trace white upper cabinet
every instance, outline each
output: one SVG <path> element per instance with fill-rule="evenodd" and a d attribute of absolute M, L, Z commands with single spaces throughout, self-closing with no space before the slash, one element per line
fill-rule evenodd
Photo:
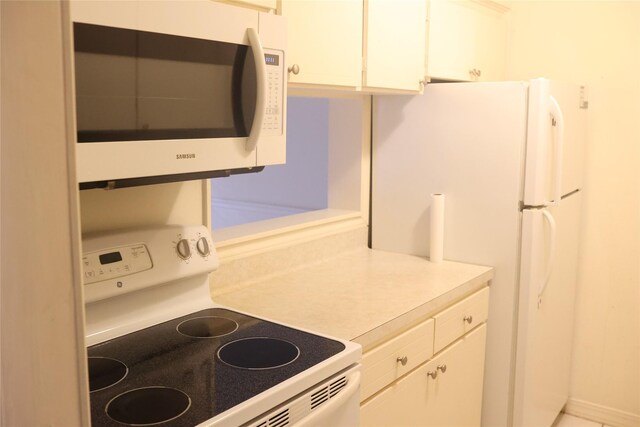
<path fill-rule="evenodd" d="M 365 33 L 363 79 L 363 86 L 373 89 L 378 88 L 385 89 L 413 91 L 420 91 L 425 77 L 426 34 L 427 0 L 366 0 L 364 10 Z"/>
<path fill-rule="evenodd" d="M 427 0 L 281 0 L 280 13 L 288 19 L 288 51 L 289 83 L 302 87 L 329 87 L 377 92 L 419 92 L 422 88 L 421 82 L 425 77 Z"/>
<path fill-rule="evenodd" d="M 288 19 L 288 38 L 287 65 L 291 71 L 289 73 L 289 83 L 304 85 L 321 85 L 355 89 L 361 87 L 363 0 L 282 0 L 280 13 Z"/>
<path fill-rule="evenodd" d="M 504 79 L 505 67 L 507 30 L 506 7 L 488 0 L 430 0 L 427 74 L 430 78 L 467 81 L 491 81 Z"/>

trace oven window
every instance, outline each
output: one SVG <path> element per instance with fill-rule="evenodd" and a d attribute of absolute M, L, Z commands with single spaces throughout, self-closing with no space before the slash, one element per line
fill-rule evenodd
<path fill-rule="evenodd" d="M 74 23 L 76 99 L 78 143 L 92 142 L 176 139 L 246 137 L 250 131 L 255 110 L 256 88 L 255 65 L 250 47 L 244 45 L 79 23 Z"/>

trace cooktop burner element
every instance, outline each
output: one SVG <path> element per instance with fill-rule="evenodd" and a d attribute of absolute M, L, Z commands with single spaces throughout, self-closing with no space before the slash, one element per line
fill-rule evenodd
<path fill-rule="evenodd" d="M 191 399 L 184 393 L 176 389 L 164 387 L 146 387 L 128 391 L 121 394 L 112 399 L 106 406 L 106 413 L 113 420 L 124 424 L 140 426 L 148 426 L 167 422 L 176 419 L 185 413 L 189 408 L 191 404 Z"/>
<path fill-rule="evenodd" d="M 344 350 L 346 345 L 337 341 L 222 308 L 209 308 L 121 336 L 89 347 L 88 354 L 91 358 L 106 358 L 119 360 L 129 368 L 128 376 L 114 385 L 91 393 L 92 427 L 122 427 L 122 423 L 144 425 L 160 423 L 162 427 L 178 427 L 198 425 L 307 370 Z M 267 362 L 260 362 L 258 369 L 240 369 L 218 358 L 218 353 L 238 352 L 231 343 L 240 343 L 248 354 L 245 365 L 259 354 L 265 352 L 264 347 L 275 344 L 280 350 L 269 356 Z M 186 334 L 186 330 L 200 330 L 200 319 L 213 319 L 213 324 L 227 324 L 226 332 L 233 326 L 235 330 L 224 335 L 212 336 L 208 327 L 204 327 L 207 340 Z M 164 401 L 160 390 L 171 390 L 182 395 L 182 406 L 167 412 L 172 404 Z M 151 389 L 153 397 L 141 396 L 140 392 Z M 142 419 L 136 418 L 140 412 L 144 414 L 150 411 L 149 418 Z M 187 410 L 184 405 L 190 398 L 190 405 Z M 275 368 L 263 369 L 275 363 Z M 162 410 L 162 418 L 156 412 Z"/>
<path fill-rule="evenodd" d="M 128 373 L 128 369 L 126 365 L 118 360 L 104 357 L 89 357 L 88 360 L 89 380 L 90 392 L 99 391 L 112 386 L 118 383 L 124 379 Z"/>
<path fill-rule="evenodd" d="M 271 369 L 281 367 L 291 363 L 299 357 L 300 351 L 298 347 L 290 342 L 284 340 L 265 337 L 251 337 L 230 342 L 221 347 L 218 351 L 218 356 L 220 360 L 229 365 L 237 368 L 258 370 L 263 369 Z"/>
<path fill-rule="evenodd" d="M 195 338 L 213 338 L 227 335 L 237 330 L 239 326 L 237 322 L 227 318 L 211 316 L 207 316 L 186 320 L 177 326 L 177 331 L 184 335 Z"/>

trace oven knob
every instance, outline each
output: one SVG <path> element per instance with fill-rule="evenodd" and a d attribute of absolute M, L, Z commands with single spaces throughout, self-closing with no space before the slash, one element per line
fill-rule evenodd
<path fill-rule="evenodd" d="M 209 245 L 205 237 L 201 237 L 197 242 L 197 250 L 201 256 L 205 257 L 209 255 L 210 254 L 210 250 Z"/>
<path fill-rule="evenodd" d="M 188 239 L 181 239 L 177 244 L 176 248 L 177 252 L 180 257 L 181 258 L 185 260 L 191 257 L 191 251 L 190 249 Z"/>

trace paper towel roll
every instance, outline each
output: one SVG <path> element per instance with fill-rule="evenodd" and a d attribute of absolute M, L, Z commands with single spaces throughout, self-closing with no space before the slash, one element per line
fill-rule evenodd
<path fill-rule="evenodd" d="M 431 195 L 430 216 L 430 262 L 440 263 L 443 259 L 444 224 L 444 215 L 445 195 L 438 193 Z"/>

